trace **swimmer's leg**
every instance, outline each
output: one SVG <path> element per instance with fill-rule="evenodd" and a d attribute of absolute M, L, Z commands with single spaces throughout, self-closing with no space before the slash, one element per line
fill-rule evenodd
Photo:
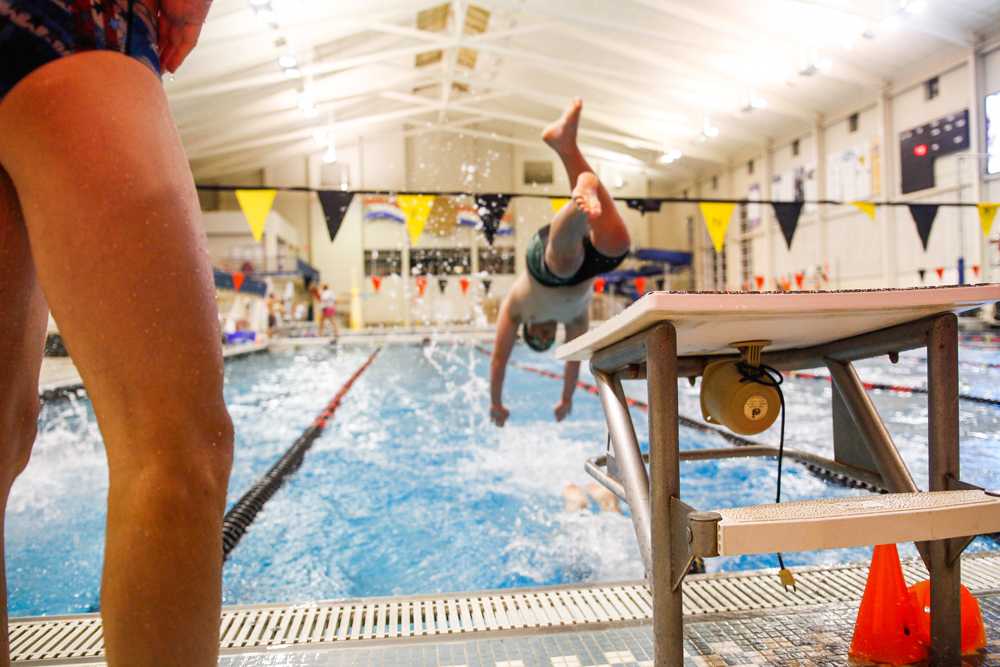
<path fill-rule="evenodd" d="M 87 387 L 105 441 L 110 475 L 106 544 L 101 601 L 105 642 L 109 665 L 207 666 L 216 664 L 221 597 L 221 526 L 232 453 L 232 426 L 222 398 L 222 365 L 213 281 L 199 224 L 200 212 L 188 164 L 172 122 L 162 86 L 147 67 L 115 52 L 84 52 L 50 63 L 22 80 L 0 104 L 0 161 L 17 187 L 40 284 Z"/>
<path fill-rule="evenodd" d="M 563 115 L 543 132 L 542 138 L 559 156 L 566 170 L 569 181 L 576 189 L 580 184 L 581 175 L 588 172 L 593 175 L 593 170 L 581 152 L 577 143 L 577 135 L 582 106 L 582 101 L 576 98 Z M 629 251 L 631 242 L 628 230 L 616 207 L 614 202 L 602 184 L 598 181 L 596 185 L 600 213 L 587 219 L 591 241 L 599 252 L 609 257 L 618 257 Z M 582 264 L 582 251 L 579 260 Z"/>
<path fill-rule="evenodd" d="M 14 187 L 4 169 L 0 166 L 0 321 L 4 322 L 0 330 L 0 416 L 0 600 L 0 627 L 3 631 L 0 640 L 0 664 L 6 665 L 10 662 L 7 634 L 6 580 L 3 559 L 3 522 L 8 496 L 14 479 L 26 466 L 35 437 L 39 407 L 38 380 L 47 323 L 47 306 L 38 283 L 25 229 Z"/>

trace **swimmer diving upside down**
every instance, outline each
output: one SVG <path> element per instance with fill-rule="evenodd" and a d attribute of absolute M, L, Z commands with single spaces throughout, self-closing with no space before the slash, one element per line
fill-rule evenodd
<path fill-rule="evenodd" d="M 519 327 L 528 346 L 539 352 L 549 349 L 555 341 L 558 324 L 563 323 L 567 342 L 583 334 L 589 327 L 589 309 L 594 278 L 617 267 L 624 259 L 630 248 L 629 233 L 611 198 L 585 159 L 577 144 L 577 133 L 583 102 L 576 98 L 560 119 L 544 130 L 542 138 L 559 156 L 573 185 L 572 198 L 529 242 L 526 259 L 527 271 L 518 277 L 500 308 L 491 366 L 491 420 L 499 427 L 505 424 L 510 414 L 503 404 L 502 393 L 506 369 Z M 581 362 L 571 361 L 566 363 L 562 394 L 554 410 L 555 419 L 560 422 L 570 413 Z"/>

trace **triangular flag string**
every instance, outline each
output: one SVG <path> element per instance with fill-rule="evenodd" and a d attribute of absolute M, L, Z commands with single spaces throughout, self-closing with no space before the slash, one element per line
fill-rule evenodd
<path fill-rule="evenodd" d="M 984 237 L 988 238 L 990 234 L 993 223 L 997 214 L 998 208 L 1000 208 L 1000 203 L 979 203 L 977 206 L 980 222 Z"/>
<path fill-rule="evenodd" d="M 553 213 L 557 213 L 563 209 L 571 200 L 568 198 L 550 198 L 550 205 Z"/>
<path fill-rule="evenodd" d="M 488 244 L 492 246 L 501 221 L 505 214 L 510 201 L 510 196 L 501 194 L 483 194 L 475 196 L 477 212 L 483 224 L 483 232 Z"/>
<path fill-rule="evenodd" d="M 398 205 L 406 217 L 406 225 L 411 245 L 415 245 L 422 234 L 430 215 L 435 196 L 431 195 L 400 195 L 396 198 Z"/>
<path fill-rule="evenodd" d="M 803 206 L 803 202 L 797 201 L 795 202 L 776 202 L 772 204 L 779 226 L 786 241 L 786 246 L 790 251 Z"/>
<path fill-rule="evenodd" d="M 871 201 L 851 201 L 850 204 L 865 214 L 873 221 L 876 219 L 876 204 Z"/>
<path fill-rule="evenodd" d="M 726 235 L 736 203 L 717 203 L 701 202 L 699 206 L 705 221 L 706 226 L 716 252 L 721 254 L 724 244 Z"/>
<path fill-rule="evenodd" d="M 917 229 L 924 251 L 928 250 L 928 244 L 930 235 L 939 207 L 934 204 L 911 204 L 908 207 Z"/>
<path fill-rule="evenodd" d="M 348 191 L 322 190 L 317 193 L 319 198 L 326 222 L 331 242 L 335 240 L 347 211 L 354 197 L 354 193 Z"/>
<path fill-rule="evenodd" d="M 252 190 L 238 189 L 235 194 L 244 215 L 250 227 L 252 235 L 257 242 L 261 241 L 268 216 L 271 210 L 277 191 L 276 189 Z"/>

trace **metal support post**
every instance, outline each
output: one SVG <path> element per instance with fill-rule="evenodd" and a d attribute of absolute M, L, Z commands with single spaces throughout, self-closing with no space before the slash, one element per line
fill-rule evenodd
<path fill-rule="evenodd" d="M 826 363 L 832 377 L 835 391 L 839 393 L 867 447 L 872 458 L 888 489 L 893 492 L 915 492 L 919 490 L 879 415 L 875 406 L 865 391 L 864 386 L 852 364 L 827 359 Z"/>
<path fill-rule="evenodd" d="M 651 577 L 652 570 L 651 525 L 649 480 L 622 385 L 617 376 L 612 376 L 592 368 L 605 414 L 615 458 L 628 504 L 647 578 Z"/>
<path fill-rule="evenodd" d="M 958 323 L 954 313 L 935 318 L 929 332 L 927 342 L 928 367 L 929 457 L 929 487 L 931 491 L 944 491 L 950 488 L 950 480 L 959 480 Z M 931 589 L 931 637 L 930 664 L 935 666 L 958 665 L 961 661 L 960 587 L 960 550 L 955 550 L 952 539 L 928 542 Z"/>
<path fill-rule="evenodd" d="M 661 323 L 650 330 L 646 337 L 647 383 L 649 414 L 651 493 L 651 518 L 654 657 L 656 667 L 676 667 L 684 664 L 683 643 L 682 584 L 674 586 L 672 582 L 681 582 L 681 572 L 673 572 L 674 566 L 671 556 L 671 538 L 676 532 L 672 526 L 671 499 L 680 497 L 678 393 L 678 368 L 676 330 L 671 323 Z"/>

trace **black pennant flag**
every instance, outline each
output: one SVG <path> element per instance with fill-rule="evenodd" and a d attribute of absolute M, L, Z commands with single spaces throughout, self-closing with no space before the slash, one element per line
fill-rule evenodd
<path fill-rule="evenodd" d="M 650 212 L 659 212 L 661 208 L 662 202 L 660 199 L 650 198 L 645 198 L 641 199 L 627 199 L 626 203 L 629 208 L 636 210 L 643 214 Z"/>
<path fill-rule="evenodd" d="M 330 240 L 334 241 L 348 209 L 354 197 L 354 193 L 350 192 L 331 190 L 319 190 L 318 194 L 327 224 Z"/>
<path fill-rule="evenodd" d="M 489 295 L 492 283 L 492 279 L 482 279 L 482 283 L 484 290 L 485 295 Z"/>
<path fill-rule="evenodd" d="M 492 247 L 497 230 L 509 204 L 510 196 L 502 194 L 479 194 L 475 196 L 477 212 L 483 223 L 483 229 L 486 240 Z"/>
<path fill-rule="evenodd" d="M 919 269 L 918 270 L 918 274 L 921 281 L 921 283 L 925 282 L 926 270 L 927 269 L 921 268 Z"/>
<path fill-rule="evenodd" d="M 921 240 L 923 249 L 927 251 L 930 233 L 939 208 L 937 204 L 910 204 L 908 207 L 915 223 L 919 235 Z"/>
<path fill-rule="evenodd" d="M 439 278 L 437 282 L 438 284 L 439 290 L 441 294 L 444 294 L 448 284 L 448 279 L 444 278 Z"/>
<path fill-rule="evenodd" d="M 796 201 L 792 202 L 772 202 L 772 206 L 789 250 L 790 250 L 797 227 L 803 206 L 803 201 Z"/>

